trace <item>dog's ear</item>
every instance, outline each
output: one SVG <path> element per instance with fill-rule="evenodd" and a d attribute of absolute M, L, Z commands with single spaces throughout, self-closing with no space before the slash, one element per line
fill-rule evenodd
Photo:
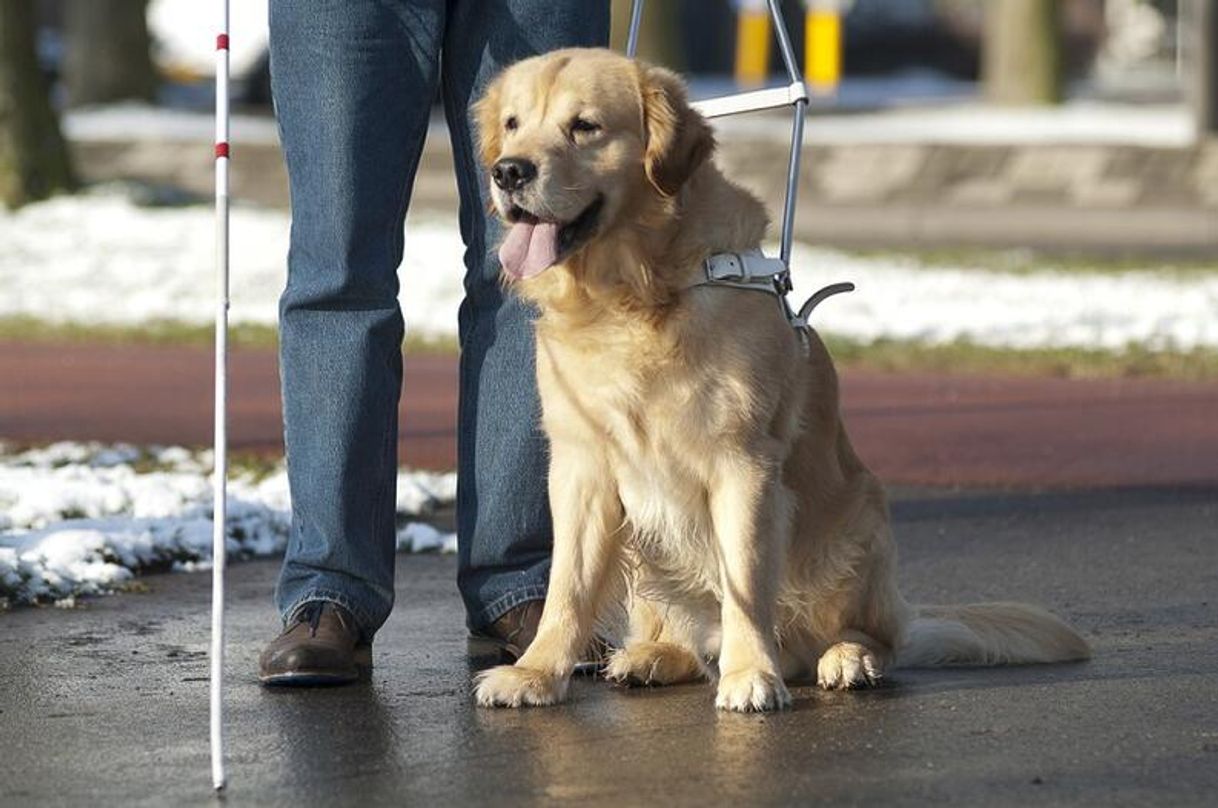
<path fill-rule="evenodd" d="M 477 132 L 479 159 L 483 165 L 489 167 L 498 159 L 501 152 L 501 137 L 502 123 L 500 119 L 500 99 L 503 82 L 497 78 L 488 85 L 482 96 L 473 106 L 473 115 Z"/>
<path fill-rule="evenodd" d="M 640 66 L 640 87 L 642 101 L 645 144 L 644 167 L 648 179 L 662 195 L 673 196 L 713 152 L 715 145 L 713 133 L 705 119 L 689 105 L 684 84 L 678 76 L 663 68 Z"/>

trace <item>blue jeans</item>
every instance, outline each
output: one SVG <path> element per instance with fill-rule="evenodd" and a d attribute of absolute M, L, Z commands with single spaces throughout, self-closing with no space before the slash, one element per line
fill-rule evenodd
<path fill-rule="evenodd" d="M 451 134 L 460 198 L 459 229 L 465 245 L 465 297 L 459 315 L 461 349 L 458 442 L 459 585 L 472 629 L 484 628 L 514 606 L 545 596 L 552 538 L 546 491 L 546 446 L 540 427 L 535 382 L 531 310 L 500 290 L 497 257 L 498 223 L 488 213 L 486 177 L 476 161 L 469 108 L 491 76 L 515 60 L 559 47 L 606 44 L 609 25 L 608 0 L 270 0 L 272 87 L 290 181 L 292 224 L 287 285 L 280 302 L 280 353 L 286 450 L 292 499 L 292 528 L 275 597 L 285 620 L 303 601 L 328 599 L 348 608 L 370 639 L 390 613 L 394 598 L 397 408 L 402 379 L 403 321 L 397 301 L 405 215 L 433 101 L 439 88 Z M 435 265 L 433 272 L 453 272 L 457 267 Z"/>

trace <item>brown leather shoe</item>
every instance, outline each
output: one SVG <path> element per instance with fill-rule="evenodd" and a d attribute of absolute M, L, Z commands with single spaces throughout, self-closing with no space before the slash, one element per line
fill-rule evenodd
<path fill-rule="evenodd" d="M 511 609 L 483 631 L 472 633 L 469 642 L 470 654 L 477 656 L 498 656 L 500 662 L 513 663 L 520 657 L 536 637 L 537 629 L 544 606 L 544 600 L 529 600 Z"/>
<path fill-rule="evenodd" d="M 471 634 L 468 642 L 470 655 L 474 657 L 498 657 L 487 662 L 515 663 L 535 639 L 544 605 L 544 600 L 531 600 L 519 605 L 508 611 L 483 632 Z M 602 638 L 596 636 L 586 652 L 584 660 L 576 665 L 575 672 L 579 674 L 595 674 L 603 664 L 607 656 L 608 646 Z"/>
<path fill-rule="evenodd" d="M 312 686 L 345 684 L 369 677 L 372 665 L 370 643 L 362 642 L 360 629 L 351 614 L 339 605 L 325 601 L 303 603 L 288 621 L 282 633 L 265 648 L 260 658 L 260 680 L 264 685 L 283 686 Z"/>

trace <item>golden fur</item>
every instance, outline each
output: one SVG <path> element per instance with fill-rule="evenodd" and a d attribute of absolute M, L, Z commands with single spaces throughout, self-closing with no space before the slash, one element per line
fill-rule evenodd
<path fill-rule="evenodd" d="M 549 593 L 536 639 L 516 665 L 487 670 L 476 681 L 480 705 L 544 705 L 563 700 L 569 675 L 598 627 L 622 640 L 607 666 L 607 677 L 628 683 L 667 684 L 712 676 L 717 659 L 717 707 L 730 710 L 768 710 L 791 703 L 784 680 L 813 676 L 827 689 L 874 684 L 892 664 L 980 664 L 1057 661 L 1087 657 L 1087 644 L 1065 624 L 1035 607 L 1007 603 L 921 609 L 907 605 L 895 586 L 895 552 L 883 489 L 854 453 L 840 418 L 836 375 L 827 351 L 815 332 L 802 344 L 770 295 L 727 288 L 690 288 L 708 254 L 758 247 L 768 224 L 760 201 L 726 179 L 709 159 L 714 147 L 711 129 L 687 103 L 683 85 L 674 74 L 601 50 L 565 50 L 523 61 L 499 76 L 476 107 L 484 162 L 524 156 L 538 165 L 538 179 L 516 198 L 491 188 L 500 214 L 514 203 L 566 223 L 599 198 L 604 202 L 594 235 L 550 269 L 513 287 L 537 306 L 537 378 L 552 455 L 548 486 L 556 533 Z M 577 130 L 576 116 L 597 126 Z"/>

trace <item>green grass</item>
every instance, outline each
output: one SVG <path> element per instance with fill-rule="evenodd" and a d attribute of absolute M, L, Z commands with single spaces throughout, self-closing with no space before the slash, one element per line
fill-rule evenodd
<path fill-rule="evenodd" d="M 228 467 L 233 475 L 244 477 L 255 483 L 260 482 L 279 469 L 282 464 L 282 455 L 276 452 L 270 454 L 245 451 L 233 451 L 228 454 Z M 176 468 L 173 464 L 161 462 L 150 454 L 143 453 L 130 465 L 135 472 L 142 474 L 171 471 Z M 212 448 L 208 447 L 193 447 L 197 452 Z"/>
<path fill-rule="evenodd" d="M 247 478 L 254 483 L 260 482 L 281 468 L 283 464 L 283 458 L 281 454 L 259 454 L 248 452 L 235 452 L 229 454 L 228 460 L 231 473 Z"/>
<path fill-rule="evenodd" d="M 18 315 L 0 318 L 0 340 L 27 342 L 87 343 L 121 345 L 211 346 L 215 330 L 209 325 L 197 325 L 168 320 L 155 320 L 137 325 L 113 325 L 54 323 L 29 316 Z M 229 342 L 235 346 L 266 347 L 277 345 L 276 331 L 272 326 L 237 324 L 229 327 Z"/>
<path fill-rule="evenodd" d="M 268 453 L 239 450 L 230 452 L 228 458 L 228 467 L 233 474 L 247 478 L 254 482 L 260 482 L 279 469 L 282 465 L 282 454 L 277 452 Z M 151 453 L 150 447 L 137 447 L 138 455 L 127 463 L 136 473 L 143 474 L 172 471 L 179 469 L 179 465 L 161 460 Z M 0 455 L 11 458 L 29 451 L 44 448 L 48 444 L 44 442 L 13 442 L 0 440 Z M 184 446 L 195 453 L 211 450 L 209 446 Z M 62 461 L 53 467 L 67 465 L 68 461 Z M 73 515 L 84 516 L 83 512 Z"/>
<path fill-rule="evenodd" d="M 1074 348 L 1011 349 L 987 347 L 963 340 L 934 346 L 912 341 L 883 340 L 867 343 L 831 335 L 822 335 L 839 367 L 895 372 L 930 372 L 977 375 L 1033 375 L 1072 378 L 1142 377 L 1218 381 L 1218 350 L 1208 349 L 1150 351 L 1133 344 L 1120 351 Z M 213 337 L 212 328 L 163 320 L 139 326 L 54 325 L 31 317 L 0 318 L 0 340 L 10 341 L 136 345 L 211 346 Z M 239 348 L 273 348 L 278 344 L 274 327 L 257 325 L 237 325 L 230 328 L 230 344 Z M 409 354 L 456 355 L 458 348 L 456 338 L 406 338 L 403 348 Z"/>
<path fill-rule="evenodd" d="M 1218 257 L 1202 255 L 1183 255 L 1168 257 L 1131 254 L 1098 255 L 1094 253 L 1052 252 L 1024 249 L 979 248 L 966 248 L 913 250 L 858 249 L 843 250 L 846 254 L 868 260 L 910 263 L 923 268 L 973 270 L 981 272 L 1003 272 L 1017 274 L 1033 274 L 1046 272 L 1102 275 L 1144 271 L 1167 277 L 1187 278 L 1218 274 Z"/>
<path fill-rule="evenodd" d="M 20 315 L 0 318 L 0 341 L 74 343 L 122 345 L 185 346 L 210 347 L 215 339 L 212 325 L 198 325 L 169 320 L 156 320 L 136 325 L 111 325 L 52 323 L 33 317 Z M 279 343 L 275 326 L 256 324 L 231 324 L 229 328 L 229 343 L 231 347 L 274 348 Z M 421 337 L 408 335 L 404 342 L 404 349 L 412 353 L 453 354 L 457 352 L 456 337 Z"/>
<path fill-rule="evenodd" d="M 984 346 L 966 341 L 935 345 L 893 340 L 879 340 L 866 344 L 846 338 L 822 335 L 838 366 L 892 372 L 931 372 L 964 375 L 1014 375 L 1071 378 L 1162 378 L 1197 381 L 1218 381 L 1218 350 L 1208 349 L 1150 351 L 1134 344 L 1121 351 L 1075 348 L 1045 348 L 1017 350 Z"/>

